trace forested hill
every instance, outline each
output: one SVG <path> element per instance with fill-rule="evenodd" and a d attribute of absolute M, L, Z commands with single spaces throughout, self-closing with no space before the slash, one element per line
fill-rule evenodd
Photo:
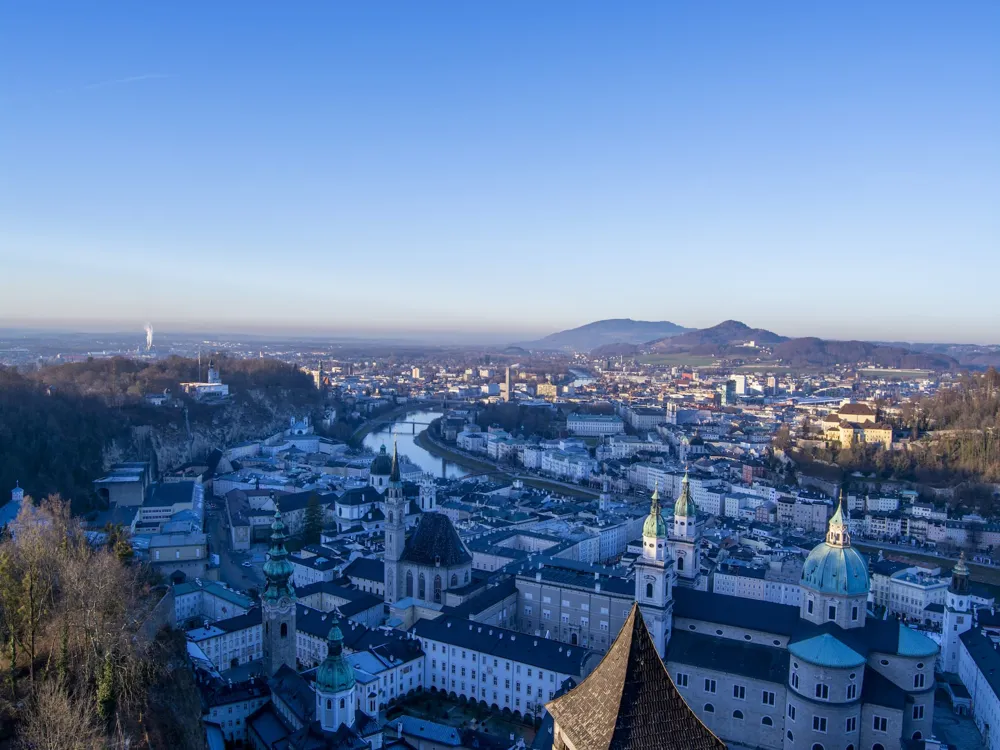
<path fill-rule="evenodd" d="M 320 395 L 309 376 L 290 364 L 270 359 L 215 359 L 234 397 L 223 406 L 200 404 L 181 395 L 178 383 L 198 379 L 197 360 L 173 357 L 153 362 L 115 358 L 54 366 L 23 374 L 0 366 L 0 497 L 5 497 L 16 481 L 34 498 L 56 493 L 73 500 L 77 508 L 87 507 L 93 498 L 91 482 L 113 461 L 144 458 L 154 450 L 161 470 L 203 457 L 213 448 L 267 434 L 287 424 L 289 415 L 308 415 L 320 406 Z M 147 406 L 144 395 L 161 393 L 167 388 L 178 400 L 179 408 Z M 151 427 L 139 443 L 134 427 Z"/>

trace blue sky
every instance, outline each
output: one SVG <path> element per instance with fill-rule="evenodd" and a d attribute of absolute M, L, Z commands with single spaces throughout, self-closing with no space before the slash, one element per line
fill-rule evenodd
<path fill-rule="evenodd" d="M 0 20 L 0 323 L 169 328 L 252 331 L 264 326 L 346 332 L 483 331 L 517 334 L 551 331 L 606 317 L 665 319 L 701 327 L 732 317 L 794 336 L 999 342 L 1000 294 L 1000 4 L 993 2 L 574 2 L 5 3 Z"/>

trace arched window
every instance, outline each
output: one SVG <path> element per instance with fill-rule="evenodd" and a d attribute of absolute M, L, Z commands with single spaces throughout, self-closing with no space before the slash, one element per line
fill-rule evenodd
<path fill-rule="evenodd" d="M 818 743 L 814 743 L 813 747 L 812 745 L 812 750 L 825 750 L 822 744 Z"/>
<path fill-rule="evenodd" d="M 433 600 L 436 604 L 441 602 L 442 580 L 440 575 L 436 575 L 434 579 L 433 586 Z"/>
<path fill-rule="evenodd" d="M 328 709 L 332 709 L 332 701 L 331 699 L 327 699 L 326 704 L 326 708 Z"/>
<path fill-rule="evenodd" d="M 344 709 L 345 707 L 345 699 L 343 698 L 340 699 L 340 703 L 339 705 L 340 709 Z"/>
<path fill-rule="evenodd" d="M 761 720 L 761 724 L 764 726 L 773 726 L 773 722 L 772 718 L 768 716 L 764 716 Z"/>
<path fill-rule="evenodd" d="M 426 588 L 425 575 L 421 572 L 418 579 L 418 599 L 422 600 L 426 600 Z"/>
<path fill-rule="evenodd" d="M 872 746 L 872 750 L 885 750 L 884 746 L 880 743 L 876 743 Z"/>
<path fill-rule="evenodd" d="M 284 639 L 287 635 L 287 623 L 282 623 L 281 625 L 280 632 L 280 636 Z"/>
<path fill-rule="evenodd" d="M 414 586 L 413 575 L 412 570 L 408 570 L 406 574 L 406 597 L 412 597 L 414 592 Z"/>
<path fill-rule="evenodd" d="M 714 713 L 715 710 L 713 704 L 709 703 L 704 705 L 704 712 L 709 713 Z"/>
<path fill-rule="evenodd" d="M 458 578 L 457 574 L 453 573 L 451 577 L 450 586 L 454 588 L 458 586 Z"/>
<path fill-rule="evenodd" d="M 740 710 L 735 710 L 732 715 L 734 719 L 741 720 L 743 720 L 744 716 L 742 711 Z"/>
<path fill-rule="evenodd" d="M 918 740 L 922 739 L 922 735 L 920 731 L 915 731 L 912 737 L 913 740 Z"/>
<path fill-rule="evenodd" d="M 394 515 L 392 511 L 391 510 L 388 516 L 388 520 L 390 524 L 394 522 Z"/>
<path fill-rule="evenodd" d="M 651 583 L 647 583 L 646 586 L 646 597 L 648 598 L 652 598 L 653 596 L 653 584 Z"/>
<path fill-rule="evenodd" d="M 846 750 L 855 750 L 855 747 L 853 743 L 852 743 L 847 746 Z"/>
<path fill-rule="evenodd" d="M 683 571 L 684 569 L 684 561 L 683 557 L 678 557 L 677 562 L 677 570 L 679 571 Z"/>

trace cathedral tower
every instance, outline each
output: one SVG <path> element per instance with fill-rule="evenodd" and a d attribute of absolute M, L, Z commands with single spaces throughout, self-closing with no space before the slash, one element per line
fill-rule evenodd
<path fill-rule="evenodd" d="M 697 522 L 697 508 L 692 498 L 688 473 L 685 472 L 680 493 L 674 505 L 673 529 L 670 538 L 670 549 L 674 562 L 679 585 L 706 591 L 707 580 L 701 576 L 700 539 Z"/>
<path fill-rule="evenodd" d="M 262 597 L 262 616 L 264 627 L 263 654 L 265 674 L 272 677 L 283 664 L 295 670 L 297 661 L 296 636 L 296 595 L 290 579 L 293 572 L 293 565 L 287 560 L 288 554 L 284 544 L 287 537 L 280 510 L 276 509 L 272 530 L 269 558 L 263 567 L 267 582 Z"/>
<path fill-rule="evenodd" d="M 636 580 L 636 590 L 635 597 L 651 637 L 661 658 L 665 656 L 667 644 L 669 640 L 672 620 L 672 579 L 675 574 L 672 560 L 669 553 L 667 525 L 662 515 L 657 486 L 652 494 L 650 512 L 643 526 L 643 555 L 635 562 Z"/>

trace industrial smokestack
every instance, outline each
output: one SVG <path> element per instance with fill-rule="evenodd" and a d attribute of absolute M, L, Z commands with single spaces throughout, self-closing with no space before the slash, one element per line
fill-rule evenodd
<path fill-rule="evenodd" d="M 153 339 L 153 328 L 151 324 L 147 322 L 144 328 L 146 336 L 146 349 L 147 351 L 151 350 Z"/>

